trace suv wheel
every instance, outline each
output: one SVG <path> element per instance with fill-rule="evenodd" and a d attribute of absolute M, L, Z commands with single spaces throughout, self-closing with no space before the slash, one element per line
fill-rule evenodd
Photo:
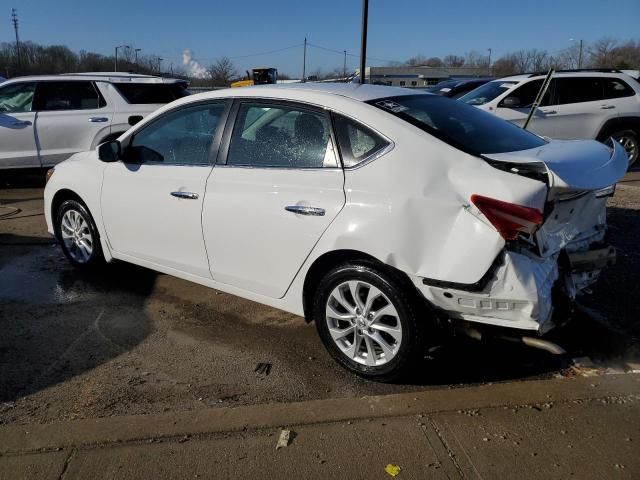
<path fill-rule="evenodd" d="M 407 295 L 407 289 L 396 277 L 371 264 L 363 263 L 342 265 L 329 272 L 320 282 L 314 303 L 314 318 L 320 337 L 328 351 L 339 364 L 360 376 L 379 381 L 394 381 L 409 370 L 422 352 L 424 337 L 417 313 L 418 309 L 415 300 Z"/>
<path fill-rule="evenodd" d="M 101 249 L 100 238 L 93 219 L 84 205 L 76 200 L 66 200 L 59 206 L 56 218 L 56 234 L 65 255 L 74 266 L 83 268 L 96 266 L 104 263 L 104 257 Z"/>
<path fill-rule="evenodd" d="M 629 158 L 629 168 L 633 167 L 637 163 L 640 149 L 640 136 L 634 130 L 623 130 L 614 133 L 610 136 L 620 143 L 627 153 Z"/>

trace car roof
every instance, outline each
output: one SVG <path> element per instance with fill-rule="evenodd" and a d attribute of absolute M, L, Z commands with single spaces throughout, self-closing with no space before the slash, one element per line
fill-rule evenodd
<path fill-rule="evenodd" d="M 570 77 L 598 77 L 609 78 L 613 77 L 617 78 L 629 76 L 624 73 L 620 72 L 583 71 L 576 71 L 572 72 L 562 71 L 558 71 L 553 73 L 553 78 Z M 496 79 L 493 81 L 510 81 L 519 82 L 527 80 L 536 80 L 545 78 L 547 74 L 536 74 L 526 73 L 522 74 L 509 76 Z"/>
<path fill-rule="evenodd" d="M 122 72 L 87 72 L 85 73 L 71 73 L 52 75 L 36 75 L 10 78 L 7 82 L 22 81 L 45 81 L 66 80 L 64 79 L 75 80 L 104 81 L 114 83 L 186 83 L 185 80 L 147 75 Z"/>
<path fill-rule="evenodd" d="M 417 94 L 432 95 L 427 92 L 397 87 L 378 85 L 351 83 L 308 82 L 304 83 L 297 83 L 254 86 L 219 90 L 197 94 L 200 99 L 207 98 L 230 97 L 243 96 L 250 90 L 251 96 L 280 97 L 288 92 L 293 93 L 307 92 L 335 96 L 340 96 L 364 102 L 381 98 Z"/>

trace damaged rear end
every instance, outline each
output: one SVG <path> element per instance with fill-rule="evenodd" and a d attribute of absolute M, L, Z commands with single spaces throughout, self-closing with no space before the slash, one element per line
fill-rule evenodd
<path fill-rule="evenodd" d="M 521 205 L 509 198 L 471 194 L 468 211 L 480 221 L 491 225 L 504 240 L 504 247 L 482 279 L 472 285 L 451 284 L 425 279 L 421 290 L 432 303 L 445 311 L 450 318 L 544 333 L 555 326 L 554 309 L 565 300 L 573 301 L 578 295 L 589 292 L 589 288 L 598 278 L 602 270 L 615 261 L 615 250 L 607 242 L 606 199 L 614 193 L 616 182 L 626 173 L 627 157 L 621 146 L 613 141 L 613 149 L 594 141 L 553 141 L 537 148 L 507 153 L 483 155 L 483 159 L 494 168 L 536 182 L 544 192 L 533 205 Z"/>

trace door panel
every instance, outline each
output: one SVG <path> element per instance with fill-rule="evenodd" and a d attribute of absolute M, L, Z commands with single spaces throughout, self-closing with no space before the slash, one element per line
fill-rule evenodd
<path fill-rule="evenodd" d="M 269 169 L 216 166 L 209 179 L 203 210 L 203 230 L 214 280 L 274 298 L 282 297 L 309 253 L 322 234 L 344 205 L 343 172 L 339 169 L 298 170 L 273 168 Z M 284 209 L 295 205 L 322 208 L 325 212 L 323 216 L 301 215 Z"/>
<path fill-rule="evenodd" d="M 168 112 L 136 132 L 128 144 L 123 147 L 123 161 L 109 164 L 104 173 L 101 200 L 103 220 L 109 242 L 115 253 L 136 258 L 205 278 L 211 278 L 202 230 L 202 209 L 206 183 L 212 169 L 212 161 L 215 157 L 228 107 L 225 101 L 184 106 Z"/>
<path fill-rule="evenodd" d="M 84 81 L 69 81 L 65 82 L 43 82 L 39 84 L 36 96 L 36 102 L 37 114 L 35 124 L 40 160 L 43 166 L 50 166 L 65 160 L 77 152 L 90 150 L 96 138 L 103 138 L 109 134 L 113 113 L 104 100 L 92 82 Z"/>
<path fill-rule="evenodd" d="M 35 114 L 32 110 L 32 106 L 35 88 L 35 83 L 14 83 L 0 87 L 0 168 L 15 168 L 36 167 L 40 166 L 37 152 L 34 126 Z"/>
<path fill-rule="evenodd" d="M 151 165 L 132 165 L 121 162 L 108 164 L 104 174 L 101 202 L 103 219 L 109 242 L 115 252 L 141 259 L 206 278 L 211 278 L 202 234 L 201 217 L 206 180 L 211 170 L 211 166 Z M 175 197 L 172 192 L 185 192 L 197 194 L 197 199 Z"/>
<path fill-rule="evenodd" d="M 221 155 L 226 164 L 215 166 L 207 183 L 207 192 L 203 208 L 203 231 L 214 280 L 273 298 L 282 298 L 296 274 L 320 237 L 344 205 L 344 174 L 338 163 L 329 117 L 326 112 L 296 103 L 278 102 L 253 102 L 247 100 L 236 105 L 237 113 L 227 153 Z"/>

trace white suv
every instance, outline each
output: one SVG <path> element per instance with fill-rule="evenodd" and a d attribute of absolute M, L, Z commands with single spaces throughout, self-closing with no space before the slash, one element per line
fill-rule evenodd
<path fill-rule="evenodd" d="M 0 169 L 48 167 L 58 163 L 78 152 L 93 149 L 101 143 L 118 137 L 133 124 L 162 105 L 188 94 L 186 90 L 187 83 L 182 80 L 123 73 L 110 73 L 109 72 L 22 77 L 8 80 L 0 85 Z"/>
<path fill-rule="evenodd" d="M 533 117 L 529 129 L 537 134 L 556 139 L 595 139 L 605 142 L 610 136 L 621 143 L 629 157 L 629 167 L 638 161 L 640 138 L 640 84 L 630 76 L 615 70 L 582 70 L 578 71 L 560 71 L 555 74 L 540 106 Z M 519 125 L 523 125 L 545 78 L 545 74 L 523 74 L 489 82 L 461 97 L 460 101 L 473 105 Z"/>

